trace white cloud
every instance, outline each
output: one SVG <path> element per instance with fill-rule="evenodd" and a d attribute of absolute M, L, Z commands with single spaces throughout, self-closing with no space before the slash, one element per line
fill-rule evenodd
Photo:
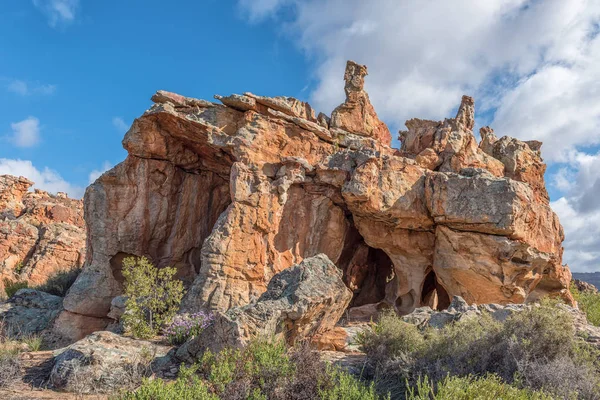
<path fill-rule="evenodd" d="M 48 24 L 53 28 L 66 24 L 71 23 L 75 20 L 77 11 L 79 7 L 79 0 L 33 0 L 34 6 L 44 13 L 48 19 Z"/>
<path fill-rule="evenodd" d="M 49 95 L 53 94 L 56 90 L 57 86 L 50 84 L 42 84 L 34 82 L 29 83 L 25 81 L 16 79 L 11 81 L 8 85 L 7 88 L 8 91 L 18 94 L 22 96 L 35 95 Z"/>
<path fill-rule="evenodd" d="M 509 135 L 526 140 L 535 139 L 543 141 L 542 153 L 549 164 L 562 163 L 558 173 L 549 182 L 565 196 L 553 202 L 566 231 L 565 258 L 574 270 L 600 268 L 600 216 L 600 181 L 595 179 L 600 163 L 596 164 L 597 155 L 587 155 L 580 150 L 600 143 L 600 1 L 594 0 L 430 0 L 425 2 L 408 0 L 266 0 L 257 2 L 238 0 L 251 22 L 269 18 L 275 21 L 306 54 L 307 58 L 314 66 L 313 77 L 317 83 L 309 97 L 316 109 L 329 112 L 344 100 L 342 73 L 347 59 L 368 65 L 369 76 L 366 81 L 366 88 L 379 115 L 394 129 L 402 129 L 405 120 L 416 117 L 438 120 L 452 115 L 464 93 L 475 97 L 479 116 L 492 125 L 498 135 Z M 291 3 L 294 13 L 284 13 L 279 11 Z"/>
<path fill-rule="evenodd" d="M 31 116 L 19 122 L 11 123 L 11 127 L 12 131 L 10 139 L 17 147 L 31 147 L 40 142 L 40 129 L 39 120 L 32 116 Z"/>
<path fill-rule="evenodd" d="M 113 117 L 112 121 L 113 125 L 119 132 L 124 133 L 129 129 L 129 125 L 120 117 Z"/>
<path fill-rule="evenodd" d="M 269 16 L 273 15 L 284 5 L 292 1 L 286 0 L 238 0 L 241 8 L 251 22 L 257 22 Z"/>
<path fill-rule="evenodd" d="M 97 179 L 105 172 L 111 168 L 112 168 L 112 164 L 110 162 L 106 161 L 105 161 L 100 169 L 96 169 L 90 172 L 88 179 L 89 184 L 93 183 L 96 179 Z"/>
<path fill-rule="evenodd" d="M 34 187 L 54 193 L 59 192 L 66 192 L 71 198 L 81 198 L 85 189 L 71 184 L 66 181 L 56 172 L 46 167 L 41 170 L 37 169 L 30 160 L 10 159 L 0 158 L 0 175 L 7 174 L 17 176 L 23 176 L 35 183 Z"/>
<path fill-rule="evenodd" d="M 285 4 L 293 2 L 295 11 L 291 21 L 280 19 L 282 26 L 316 64 L 314 73 L 317 83 L 310 100 L 316 108 L 328 112 L 344 100 L 342 73 L 348 58 L 369 66 L 367 89 L 379 115 L 395 129 L 402 128 L 405 120 L 413 117 L 439 119 L 450 116 L 459 103 L 462 94 L 474 95 L 480 110 L 499 107 L 493 124 L 498 134 L 547 141 L 543 150 L 546 158 L 554 161 L 561 160 L 568 149 L 600 142 L 600 109 L 596 101 L 600 88 L 600 3 L 596 0 L 486 0 L 433 0 L 425 2 L 406 0 L 340 0 L 308 1 L 277 0 L 254 2 L 240 0 L 239 4 L 253 20 L 274 15 Z"/>

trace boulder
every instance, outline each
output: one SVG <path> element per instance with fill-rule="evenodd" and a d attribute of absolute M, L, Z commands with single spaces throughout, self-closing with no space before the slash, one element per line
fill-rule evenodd
<path fill-rule="evenodd" d="M 110 332 L 101 331 L 92 334 L 81 340 L 65 348 L 55 352 L 54 362 L 50 374 L 49 381 L 53 388 L 80 393 L 110 393 L 128 387 L 132 389 L 140 384 L 142 376 L 146 376 L 168 362 L 167 354 L 171 348 L 146 341 L 142 341 L 124 337 Z"/>
<path fill-rule="evenodd" d="M 217 314 L 213 323 L 197 337 L 188 342 L 178 350 L 177 356 L 185 360 L 199 357 L 207 348 L 214 352 L 227 347 L 239 347 L 245 345 L 254 338 L 284 338 L 290 345 L 314 336 L 332 330 L 344 312 L 353 295 L 342 281 L 342 273 L 323 253 L 319 255 L 305 259 L 300 263 L 281 272 L 273 277 L 264 293 L 254 302 L 244 307 L 231 309 L 226 313 Z"/>
<path fill-rule="evenodd" d="M 0 304 L 0 319 L 4 324 L 4 328 L 17 337 L 22 336 L 26 337 L 30 335 L 39 334 L 49 328 L 51 328 L 54 321 L 62 310 L 62 298 L 43 292 L 31 289 L 20 289 L 16 294 L 7 301 Z"/>

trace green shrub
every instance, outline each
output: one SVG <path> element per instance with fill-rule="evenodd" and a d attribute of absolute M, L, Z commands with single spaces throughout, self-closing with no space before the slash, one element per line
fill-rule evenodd
<path fill-rule="evenodd" d="M 210 393 L 208 388 L 198 376 L 190 376 L 185 378 L 179 378 L 174 382 L 170 383 L 166 382 L 159 378 L 155 379 L 144 379 L 142 385 L 134 392 L 129 392 L 113 398 L 116 400 L 219 400 L 219 397 Z"/>
<path fill-rule="evenodd" d="M 81 268 L 76 267 L 68 270 L 59 271 L 48 279 L 45 283 L 34 288 L 34 289 L 38 290 L 54 295 L 61 297 L 64 297 L 77 278 L 81 272 Z"/>
<path fill-rule="evenodd" d="M 589 323 L 596 326 L 600 326 L 600 293 L 584 292 L 580 292 L 572 282 L 571 287 L 571 292 L 574 298 L 578 303 L 580 310 L 586 314 L 587 319 Z"/>
<path fill-rule="evenodd" d="M 155 336 L 163 325 L 170 322 L 178 310 L 183 296 L 183 283 L 175 279 L 176 269 L 168 267 L 159 270 L 145 257 L 138 258 L 130 257 L 124 259 L 122 272 L 125 279 L 124 288 L 124 294 L 127 298 L 126 305 L 126 310 L 122 318 L 126 331 L 136 338 L 149 338 Z"/>
<path fill-rule="evenodd" d="M 409 388 L 417 384 L 419 377 L 426 376 L 434 385 L 448 377 L 484 376 L 488 374 L 494 374 L 508 384 L 518 383 L 532 390 L 542 390 L 565 399 L 574 394 L 583 399 L 594 399 L 600 397 L 600 365 L 598 351 L 590 345 L 581 341 L 576 337 L 571 316 L 556 304 L 545 302 L 540 306 L 533 307 L 529 310 L 515 313 L 503 323 L 495 321 L 487 314 L 457 321 L 438 330 L 429 328 L 420 333 L 422 339 L 414 338 L 414 328 L 407 328 L 404 333 L 398 331 L 402 324 L 384 319 L 374 328 L 372 333 L 364 335 L 363 349 L 367 352 L 368 366 L 367 373 L 375 382 L 379 393 L 391 393 L 392 398 L 402 398 Z M 561 376 L 570 377 L 567 383 Z"/>
<path fill-rule="evenodd" d="M 337 368 L 331 367 L 327 369 L 328 377 L 332 383 L 325 388 L 320 390 L 319 394 L 319 398 L 323 400 L 376 400 L 380 398 L 376 393 L 374 384 L 366 385 L 347 373 Z M 389 399 L 389 396 L 385 397 Z"/>
<path fill-rule="evenodd" d="M 527 389 L 520 389 L 514 386 L 504 383 L 499 377 L 493 375 L 489 375 L 481 378 L 467 377 L 448 377 L 435 385 L 426 377 L 417 381 L 417 384 L 409 389 L 407 397 L 408 400 L 474 400 L 478 399 L 483 400 L 499 399 L 506 400 L 553 400 L 551 396 L 542 392 L 538 392 Z"/>
<path fill-rule="evenodd" d="M 204 376 L 211 384 L 214 390 L 225 397 L 231 397 L 233 393 L 245 393 L 246 397 L 268 396 L 269 399 L 278 391 L 289 383 L 293 377 L 294 367 L 287 353 L 287 347 L 283 341 L 255 340 L 243 349 L 226 349 L 215 355 L 209 352 L 205 353 L 201 362 L 200 370 L 204 372 Z"/>
<path fill-rule="evenodd" d="M 28 283 L 25 281 L 13 281 L 7 278 L 3 278 L 4 289 L 7 297 L 10 298 L 14 296 L 18 290 L 25 288 L 28 288 Z"/>
<path fill-rule="evenodd" d="M 122 394 L 116 399 L 123 400 L 201 399 L 248 400 L 311 400 L 315 399 L 332 400 L 373 400 L 378 399 L 373 385 L 367 386 L 350 375 L 322 362 L 317 352 L 304 346 L 289 350 L 284 342 L 263 339 L 252 342 L 244 349 L 226 349 L 216 354 L 207 351 L 200 362 L 190 368 L 182 365 L 176 382 L 167 383 L 159 379 L 143 381 L 142 385 L 137 391 Z"/>

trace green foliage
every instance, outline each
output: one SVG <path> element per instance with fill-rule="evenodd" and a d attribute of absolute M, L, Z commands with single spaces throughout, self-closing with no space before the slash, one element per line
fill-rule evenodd
<path fill-rule="evenodd" d="M 424 343 L 424 338 L 416 326 L 405 322 L 398 318 L 394 312 L 384 312 L 378 323 L 373 325 L 371 330 L 365 331 L 357 338 L 364 351 L 370 355 L 372 359 L 377 358 L 378 360 L 398 356 L 415 351 L 423 347 Z"/>
<path fill-rule="evenodd" d="M 327 371 L 328 378 L 334 383 L 321 390 L 320 389 L 319 398 L 323 400 L 376 400 L 380 398 L 377 394 L 373 382 L 369 387 L 352 376 L 345 372 L 333 367 L 329 367 Z"/>
<path fill-rule="evenodd" d="M 21 261 L 19 261 L 14 267 L 14 271 L 16 275 L 20 275 L 24 268 L 24 263 Z"/>
<path fill-rule="evenodd" d="M 7 297 L 10 298 L 15 295 L 17 291 L 24 288 L 28 288 L 28 283 L 25 281 L 13 281 L 7 278 L 3 278 L 4 289 Z"/>
<path fill-rule="evenodd" d="M 184 290 L 182 282 L 173 278 L 177 270 L 169 267 L 158 270 L 146 257 L 138 258 L 130 257 L 124 259 L 122 272 L 125 279 L 124 294 L 127 298 L 126 305 L 126 310 L 122 318 L 126 331 L 137 338 L 150 338 L 156 335 L 161 327 L 172 320 L 178 309 L 182 299 Z"/>
<path fill-rule="evenodd" d="M 574 298 L 578 303 L 579 308 L 586 314 L 587 319 L 589 323 L 596 326 L 600 326 L 600 293 L 584 292 L 580 292 L 572 282 L 571 287 L 571 292 Z"/>
<path fill-rule="evenodd" d="M 561 398 L 568 398 L 574 395 L 583 399 L 594 399 L 600 397 L 600 363 L 598 350 L 576 337 L 571 316 L 558 304 L 546 301 L 526 311 L 516 312 L 503 323 L 494 320 L 487 314 L 463 319 L 438 330 L 430 328 L 420 332 L 395 320 L 393 316 L 383 317 L 371 332 L 364 335 L 362 346 L 368 357 L 367 373 L 375 382 L 379 393 L 391 393 L 392 398 L 402 398 L 408 390 L 418 384 L 418 378 L 427 376 L 434 386 L 448 377 L 484 376 L 493 374 L 507 384 L 520 385 L 531 390 L 541 390 Z"/>
<path fill-rule="evenodd" d="M 265 395 L 275 392 L 279 388 L 285 386 L 294 375 L 294 367 L 288 355 L 285 343 L 280 341 L 271 341 L 263 339 L 252 342 L 245 349 L 226 349 L 215 355 L 209 352 L 205 353 L 200 368 L 207 380 L 212 384 L 215 391 L 220 394 L 225 395 L 233 391 L 239 392 L 241 390 L 245 391 L 247 397 L 258 399 Z"/>
<path fill-rule="evenodd" d="M 551 396 L 542 392 L 521 389 L 505 383 L 498 377 L 494 375 L 488 375 L 481 378 L 476 378 L 471 376 L 465 377 L 447 377 L 435 386 L 426 376 L 423 380 L 419 378 L 416 385 L 408 390 L 407 399 L 410 400 L 487 400 L 492 399 L 515 400 L 553 400 Z"/>
<path fill-rule="evenodd" d="M 145 378 L 139 389 L 134 392 L 125 393 L 114 398 L 116 400 L 219 400 L 219 397 L 210 393 L 208 388 L 198 376 L 191 376 L 184 378 L 180 378 L 171 383 L 166 382 L 159 378 L 155 379 L 149 379 Z"/>
<path fill-rule="evenodd" d="M 41 337 L 36 335 L 29 335 L 21 338 L 20 341 L 25 344 L 26 344 L 29 351 L 34 352 L 40 351 L 42 347 L 43 341 Z"/>
<path fill-rule="evenodd" d="M 374 400 L 378 399 L 373 385 L 367 386 L 350 375 L 322 362 L 318 353 L 305 347 L 301 347 L 289 350 L 283 342 L 263 339 L 254 341 L 242 349 L 226 349 L 216 354 L 207 351 L 200 362 L 190 367 L 181 366 L 177 380 L 173 383 L 167 383 L 159 379 L 151 380 L 144 380 L 142 386 L 134 393 L 125 393 L 115 399 L 121 400 L 205 399 L 246 400 L 311 400 L 315 399 L 332 400 Z"/>
<path fill-rule="evenodd" d="M 64 297 L 69 289 L 73 284 L 77 278 L 81 271 L 81 268 L 72 268 L 72 269 L 60 271 L 55 274 L 48 279 L 45 283 L 34 288 L 34 289 L 48 293 L 54 295 L 61 297 Z"/>

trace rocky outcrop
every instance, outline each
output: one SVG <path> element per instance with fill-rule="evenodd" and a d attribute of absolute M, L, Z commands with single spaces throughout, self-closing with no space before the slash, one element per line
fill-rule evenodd
<path fill-rule="evenodd" d="M 272 338 L 281 338 L 291 345 L 331 330 L 341 317 L 352 298 L 352 294 L 342 280 L 342 272 L 323 254 L 305 259 L 300 263 L 285 270 L 274 276 L 269 283 L 266 292 L 262 294 L 258 300 L 244 307 L 231 309 L 225 313 L 218 313 L 210 326 L 198 336 L 179 349 L 177 354 L 181 359 L 188 360 L 197 358 L 207 349 L 216 352 L 228 347 L 240 347 L 247 344 L 255 337 Z"/>
<path fill-rule="evenodd" d="M 25 281 L 32 285 L 43 284 L 52 276 L 61 271 L 82 267 L 85 260 L 85 241 L 86 235 L 83 217 L 83 201 L 68 198 L 64 193 L 52 195 L 42 190 L 28 191 L 34 183 L 24 178 L 2 175 L 0 179 L 0 287 L 4 278 L 15 281 Z"/>
<path fill-rule="evenodd" d="M 403 315 L 422 305 L 445 309 L 454 295 L 463 296 L 467 302 L 496 303 L 528 302 L 547 294 L 572 300 L 567 290 L 571 272 L 561 264 L 563 231 L 545 196 L 540 144 L 507 138 L 495 139 L 488 130 L 479 144 L 474 135 L 474 100 L 464 95 L 456 117 L 440 121 L 408 120 L 407 131 L 401 132 L 401 150 L 390 148 L 389 131 L 377 116 L 364 89 L 365 67 L 349 61 L 345 73 L 346 100 L 330 117 L 316 113 L 307 103 L 288 97 L 269 98 L 250 93 L 216 96 L 221 105 L 159 90 L 153 97 L 154 105 L 132 124 L 123 141 L 128 159 L 107 172 L 86 190 L 85 213 L 89 230 L 87 265 L 63 303 L 68 312 L 101 320 L 110 312 L 112 299 L 122 294 L 121 260 L 128 255 L 146 256 L 159 266 L 174 265 L 187 288 L 183 311 L 210 310 L 221 312 L 251 303 L 265 293 L 273 277 L 305 259 L 323 253 L 341 270 L 344 282 L 353 293 L 349 313 L 366 319 L 383 308 L 392 308 Z"/>

